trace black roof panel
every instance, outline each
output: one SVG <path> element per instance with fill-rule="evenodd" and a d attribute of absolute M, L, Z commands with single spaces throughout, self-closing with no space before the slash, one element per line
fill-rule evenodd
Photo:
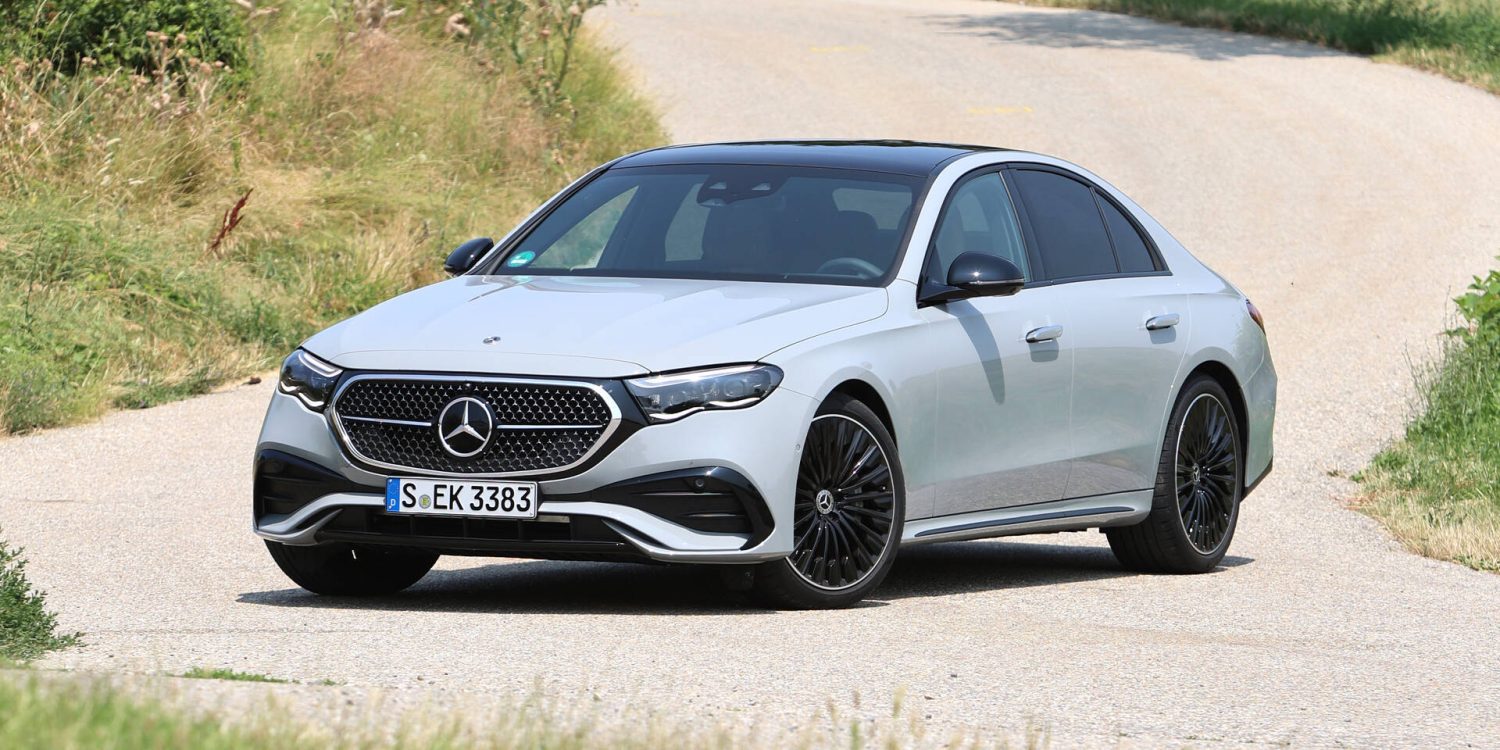
<path fill-rule="evenodd" d="M 701 164 L 759 164 L 856 169 L 925 176 L 949 159 L 974 152 L 1000 150 L 991 147 L 900 141 L 768 141 L 674 146 L 648 151 L 625 157 L 613 166 L 620 167 Z"/>

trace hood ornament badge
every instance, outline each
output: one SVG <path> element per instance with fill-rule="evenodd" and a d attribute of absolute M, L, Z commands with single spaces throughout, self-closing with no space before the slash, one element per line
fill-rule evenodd
<path fill-rule="evenodd" d="M 489 336 L 481 340 L 481 344 L 489 345 L 497 343 L 502 339 L 498 336 Z"/>

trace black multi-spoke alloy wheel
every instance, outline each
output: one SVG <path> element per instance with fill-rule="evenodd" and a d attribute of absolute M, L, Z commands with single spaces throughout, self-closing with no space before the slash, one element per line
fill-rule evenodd
<path fill-rule="evenodd" d="M 438 554 L 392 547 L 341 544 L 330 544 L 315 546 L 289 546 L 267 540 L 266 544 L 273 558 L 284 573 L 300 587 L 317 594 L 350 596 L 390 594 L 404 589 L 416 583 L 430 570 L 438 559 Z"/>
<path fill-rule="evenodd" d="M 812 609 L 842 607 L 858 602 L 879 586 L 890 568 L 899 545 L 904 515 L 904 481 L 893 438 L 871 409 L 859 401 L 835 393 L 816 413 L 803 446 L 793 516 L 793 552 L 788 558 L 761 565 L 755 576 L 755 592 L 764 603 L 780 608 Z"/>
<path fill-rule="evenodd" d="M 1213 570 L 1224 557 L 1236 527 L 1244 485 L 1243 454 L 1236 417 L 1229 397 L 1216 380 L 1199 376 L 1185 385 L 1174 408 L 1163 444 L 1152 507 L 1146 519 L 1137 525 L 1106 530 L 1112 550 L 1125 568 L 1146 572 L 1197 573 Z"/>

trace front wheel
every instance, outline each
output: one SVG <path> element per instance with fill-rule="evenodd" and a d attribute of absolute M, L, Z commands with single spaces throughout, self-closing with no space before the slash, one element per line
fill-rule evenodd
<path fill-rule="evenodd" d="M 341 544 L 330 544 L 315 546 L 290 546 L 267 540 L 266 545 L 272 557 L 287 577 L 304 589 L 321 595 L 377 595 L 394 593 L 415 584 L 432 568 L 438 558 L 437 554 L 393 547 Z"/>
<path fill-rule="evenodd" d="M 1243 455 L 1236 418 L 1229 397 L 1216 380 L 1199 376 L 1185 385 L 1172 412 L 1161 453 L 1152 508 L 1145 520 L 1133 526 L 1105 530 L 1112 550 L 1125 568 L 1144 572 L 1199 573 L 1210 571 L 1222 561 L 1235 531 L 1244 484 Z"/>
<path fill-rule="evenodd" d="M 754 573 L 755 594 L 763 603 L 776 608 L 813 609 L 845 607 L 860 601 L 880 585 L 893 563 L 900 540 L 904 517 L 904 480 L 894 441 L 882 422 L 866 404 L 837 393 L 820 407 L 809 429 L 801 454 L 793 517 L 794 550 L 786 559 L 762 564 Z"/>

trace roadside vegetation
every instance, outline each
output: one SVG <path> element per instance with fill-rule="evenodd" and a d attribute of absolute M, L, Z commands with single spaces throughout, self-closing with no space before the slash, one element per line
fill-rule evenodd
<path fill-rule="evenodd" d="M 269 369 L 312 331 L 402 291 L 439 279 L 444 254 L 470 236 L 502 234 L 544 197 L 596 162 L 664 139 L 651 111 L 627 87 L 607 54 L 581 31 L 582 12 L 602 0 L 405 0 L 144 0 L 21 0 L 0 4 L 0 434 L 76 422 L 115 408 L 144 407 L 187 396 Z"/>
<path fill-rule="evenodd" d="M 353 724 L 323 724 L 313 717 L 321 714 L 318 695 L 306 690 L 272 699 L 263 708 L 225 716 L 181 709 L 181 700 L 156 688 L 126 692 L 104 680 L 26 671 L 0 672 L 0 747 L 22 750 L 61 748 L 109 748 L 116 750 L 375 750 L 383 748 L 421 748 L 431 750 L 625 750 L 796 748 L 807 750 L 823 748 L 1007 748 L 1037 750 L 1051 746 L 1048 732 L 1034 727 L 1012 737 L 927 733 L 920 718 L 897 702 L 888 716 L 860 719 L 841 716 L 831 707 L 800 730 L 746 728 L 713 720 L 669 718 L 642 712 L 606 719 L 586 709 L 574 711 L 555 701 L 534 697 L 480 712 L 456 712 L 446 704 L 401 715 L 422 717 L 415 724 L 367 706 L 380 720 L 358 719 Z M 337 693 L 337 713 L 347 712 L 345 696 Z"/>
<path fill-rule="evenodd" d="M 337 747 L 376 747 L 375 743 L 335 743 L 330 739 L 320 739 L 286 719 L 286 711 L 269 714 L 258 727 L 230 726 L 216 717 L 187 714 L 154 699 L 134 697 L 101 681 L 74 680 L 70 676 L 26 671 L 0 672 L 0 747 L 22 750 L 61 748 L 111 748 L 115 750 L 213 750 L 244 749 L 308 750 Z"/>
<path fill-rule="evenodd" d="M 1421 68 L 1500 94 L 1500 0 L 1034 0 L 1042 5 L 1090 9 L 1144 16 L 1183 24 L 1303 40 Z"/>
<path fill-rule="evenodd" d="M 47 610 L 44 595 L 32 588 L 25 575 L 25 562 L 19 550 L 13 549 L 0 540 L 0 665 L 13 662 L 25 662 L 39 657 L 48 651 L 67 647 L 77 642 L 77 635 L 58 632 L 55 616 Z"/>
<path fill-rule="evenodd" d="M 1407 427 L 1404 439 L 1380 454 L 1357 478 L 1365 491 L 1355 507 L 1383 522 L 1408 548 L 1420 554 L 1460 563 L 1476 569 L 1500 572 L 1500 270 L 1475 280 L 1468 293 L 1456 301 L 1465 325 L 1450 333 L 1440 363 L 1417 371 L 1420 410 Z"/>
<path fill-rule="evenodd" d="M 183 673 L 181 677 L 191 679 L 201 679 L 248 682 L 273 683 L 283 684 L 290 681 L 256 673 L 241 672 L 227 668 L 215 668 L 195 667 Z"/>

